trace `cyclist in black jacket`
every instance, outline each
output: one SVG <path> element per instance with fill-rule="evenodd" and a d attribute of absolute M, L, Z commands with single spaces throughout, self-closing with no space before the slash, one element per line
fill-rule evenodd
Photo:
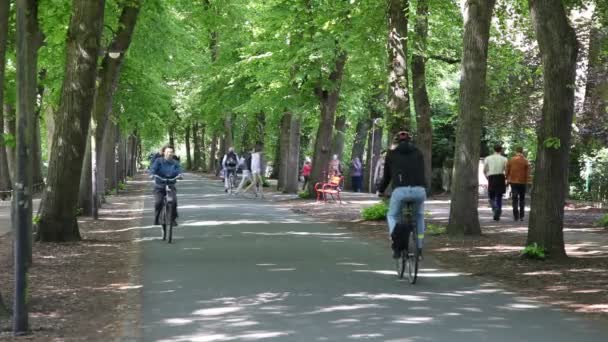
<path fill-rule="evenodd" d="M 383 179 L 378 189 L 379 194 L 382 195 L 390 183 L 392 183 L 392 193 L 387 218 L 389 229 L 389 234 L 392 234 L 397 223 L 401 220 L 403 207 L 406 202 L 413 202 L 415 205 L 414 212 L 417 228 L 419 249 L 422 249 L 425 228 L 424 219 L 424 202 L 426 199 L 426 185 L 424 169 L 424 160 L 421 151 L 411 143 L 410 133 L 403 131 L 397 134 L 397 138 L 398 144 L 395 149 L 388 152 L 385 162 Z M 393 257 L 399 258 L 400 252 L 394 249 Z"/>

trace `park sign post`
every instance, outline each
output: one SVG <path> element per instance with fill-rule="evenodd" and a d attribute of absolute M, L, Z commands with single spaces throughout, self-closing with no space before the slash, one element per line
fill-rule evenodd
<path fill-rule="evenodd" d="M 32 66 L 28 57 L 32 54 L 33 40 L 28 35 L 28 20 L 32 20 L 32 14 L 27 12 L 33 0 L 16 0 L 17 48 L 17 102 L 16 169 L 14 185 L 13 208 L 14 249 L 14 269 L 15 274 L 13 318 L 13 334 L 22 335 L 28 332 L 27 285 L 27 271 L 29 235 L 32 224 L 32 165 L 31 154 L 33 131 L 31 127 L 34 116 L 34 104 L 29 95 L 31 90 L 35 87 L 36 77 L 31 78 L 32 72 L 36 76 L 36 70 L 30 70 Z"/>

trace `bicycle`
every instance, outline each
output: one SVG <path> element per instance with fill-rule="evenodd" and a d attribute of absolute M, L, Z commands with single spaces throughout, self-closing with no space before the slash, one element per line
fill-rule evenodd
<path fill-rule="evenodd" d="M 172 235 L 174 222 L 173 217 L 173 204 L 175 201 L 175 193 L 172 188 L 167 182 L 172 182 L 182 178 L 181 175 L 174 178 L 167 179 L 156 175 L 154 175 L 155 178 L 165 183 L 165 195 L 163 199 L 163 206 L 161 207 L 161 211 L 159 215 L 159 220 L 160 220 L 163 232 L 162 240 L 172 244 Z M 168 237 L 167 234 L 167 229 L 168 231 Z"/>
<path fill-rule="evenodd" d="M 407 202 L 405 207 L 402 212 L 402 217 L 401 224 L 397 224 L 393 233 L 397 238 L 395 242 L 398 248 L 404 247 L 400 252 L 400 257 L 395 260 L 396 264 L 397 275 L 399 279 L 403 279 L 404 275 L 407 270 L 407 276 L 409 284 L 415 284 L 416 282 L 419 268 L 420 254 L 420 250 L 418 247 L 418 236 L 416 223 L 414 217 L 414 202 Z M 397 230 L 405 230 L 404 232 L 400 232 Z"/>
<path fill-rule="evenodd" d="M 264 198 L 261 188 L 263 186 L 261 178 L 257 175 L 251 174 L 250 184 L 246 186 L 242 192 L 243 197 L 250 198 Z M 252 188 L 253 186 L 253 190 L 252 195 L 249 195 L 249 189 Z"/>

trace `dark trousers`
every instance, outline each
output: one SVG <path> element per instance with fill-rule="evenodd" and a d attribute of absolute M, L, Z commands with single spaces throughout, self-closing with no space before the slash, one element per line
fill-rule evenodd
<path fill-rule="evenodd" d="M 305 191 L 309 183 L 310 176 L 303 176 L 304 180 L 304 182 L 302 190 Z"/>
<path fill-rule="evenodd" d="M 523 219 L 525 212 L 525 204 L 526 184 L 511 184 L 512 198 L 513 213 L 515 219 Z"/>
<path fill-rule="evenodd" d="M 361 192 L 362 186 L 362 176 L 352 176 L 352 183 L 353 191 L 356 192 Z"/>
<path fill-rule="evenodd" d="M 160 224 L 159 220 L 159 216 L 163 206 L 163 201 L 165 194 L 166 196 L 166 191 L 165 187 L 154 187 L 155 207 L 155 219 L 154 224 L 156 225 Z M 170 186 L 174 194 L 174 199 L 172 209 L 173 216 L 171 220 L 175 220 L 177 217 L 177 204 L 176 187 Z"/>
<path fill-rule="evenodd" d="M 488 192 L 490 203 L 491 206 L 494 214 L 494 219 L 496 219 L 500 217 L 502 210 L 502 206 L 503 192 L 499 192 L 494 190 L 489 190 Z"/>

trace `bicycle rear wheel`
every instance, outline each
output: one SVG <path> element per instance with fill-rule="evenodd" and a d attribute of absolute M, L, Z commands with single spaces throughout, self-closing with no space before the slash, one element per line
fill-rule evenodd
<path fill-rule="evenodd" d="M 401 255 L 402 256 L 397 259 L 396 260 L 395 258 L 397 275 L 399 279 L 403 279 L 406 268 L 407 259 L 406 258 L 406 251 L 401 251 Z"/>
<path fill-rule="evenodd" d="M 410 284 L 416 284 L 419 262 L 419 250 L 417 244 L 417 234 L 414 229 L 409 232 L 408 237 L 408 248 L 406 253 L 403 258 L 406 265 L 407 275 L 408 280 Z"/>

